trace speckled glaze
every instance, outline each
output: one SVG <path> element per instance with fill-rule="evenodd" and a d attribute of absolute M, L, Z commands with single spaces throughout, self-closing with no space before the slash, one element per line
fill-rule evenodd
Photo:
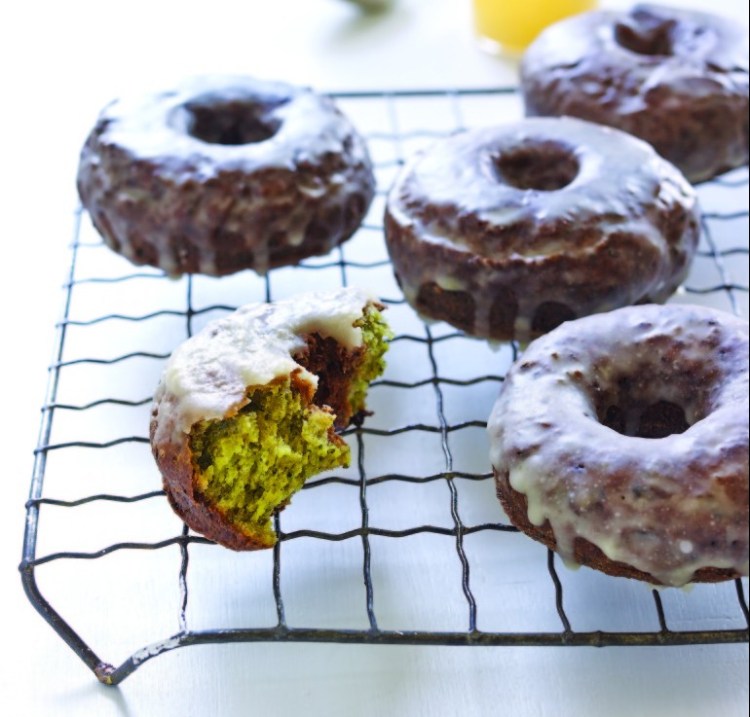
<path fill-rule="evenodd" d="M 654 5 L 638 5 L 628 12 L 594 11 L 561 21 L 544 31 L 526 51 L 521 66 L 521 83 L 528 116 L 573 116 L 619 128 L 644 139 L 682 171 L 691 182 L 698 182 L 748 162 L 748 30 L 718 16 Z"/>
<path fill-rule="evenodd" d="M 395 273 L 409 304 L 426 317 L 444 320 L 475 336 L 500 340 L 533 338 L 565 320 L 631 304 L 664 301 L 675 291 L 687 273 L 699 236 L 699 212 L 695 192 L 678 170 L 658 156 L 648 144 L 619 131 L 570 118 L 532 118 L 517 123 L 466 131 L 441 140 L 406 164 L 389 193 L 386 214 L 386 237 Z M 531 183 L 550 187 L 545 189 L 522 187 L 514 173 L 530 172 Z"/>
<path fill-rule="evenodd" d="M 365 142 L 330 99 L 304 88 L 241 77 L 212 76 L 192 79 L 171 91 L 114 102 L 104 109 L 81 151 L 77 185 L 83 203 L 107 244 L 136 264 L 151 264 L 170 274 L 199 273 L 219 276 L 250 268 L 262 273 L 271 267 L 295 263 L 309 255 L 322 254 L 349 238 L 359 225 L 372 199 L 375 183 Z"/>
<path fill-rule="evenodd" d="M 586 564 L 606 572 L 670 586 L 748 575 L 748 322 L 731 315 L 702 307 L 670 305 L 631 307 L 570 322 L 532 343 L 509 371 L 488 423 L 498 494 L 511 520 L 522 530 L 556 550 L 565 560 Z M 683 409 L 686 430 L 657 437 L 643 437 L 643 422 L 648 408 L 666 402 Z M 609 427 L 615 414 L 620 427 Z"/>

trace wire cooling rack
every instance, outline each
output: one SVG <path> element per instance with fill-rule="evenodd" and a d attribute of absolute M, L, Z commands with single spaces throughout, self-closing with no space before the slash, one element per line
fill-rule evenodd
<path fill-rule="evenodd" d="M 467 337 L 444 324 L 424 324 L 405 303 L 392 275 L 381 232 L 385 193 L 404 158 L 433 140 L 457 129 L 522 117 L 519 95 L 513 87 L 489 90 L 346 93 L 334 95 L 369 141 L 380 189 L 359 233 L 332 254 L 259 277 L 249 271 L 221 279 L 196 276 L 173 280 L 153 269 L 138 270 L 104 247 L 84 211 L 77 212 L 69 276 L 32 478 L 21 569 L 24 587 L 34 606 L 103 683 L 117 684 L 150 658 L 177 647 L 210 643 L 274 641 L 444 645 L 674 645 L 749 641 L 746 581 L 696 586 L 690 591 L 653 590 L 639 583 L 561 566 L 554 554 L 519 533 L 507 522 L 495 498 L 484 425 L 505 372 L 518 353 L 516 344 L 491 345 Z M 395 332 L 385 376 L 371 387 L 369 405 L 375 413 L 361 426 L 345 433 L 354 457 L 351 468 L 314 477 L 274 521 L 280 542 L 272 551 L 233 553 L 189 531 L 169 510 L 147 440 L 150 395 L 171 349 L 207 322 L 249 301 L 275 300 L 309 288 L 366 285 L 382 296 Z M 702 242 L 686 285 L 671 301 L 704 304 L 748 316 L 748 172 L 744 168 L 699 187 L 704 214 Z"/>

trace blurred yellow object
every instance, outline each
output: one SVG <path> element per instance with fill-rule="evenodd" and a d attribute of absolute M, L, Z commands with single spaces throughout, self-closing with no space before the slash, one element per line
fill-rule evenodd
<path fill-rule="evenodd" d="M 594 9 L 598 4 L 597 0 L 473 0 L 475 28 L 481 44 L 483 48 L 494 52 L 521 53 L 537 36 L 547 26 L 568 16 Z"/>

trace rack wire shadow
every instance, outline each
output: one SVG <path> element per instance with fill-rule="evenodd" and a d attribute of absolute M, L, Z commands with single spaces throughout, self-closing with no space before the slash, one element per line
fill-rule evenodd
<path fill-rule="evenodd" d="M 388 373 L 372 389 L 424 395 L 431 395 L 430 418 L 385 425 L 370 420 L 345 432 L 357 458 L 350 474 L 327 474 L 309 481 L 303 491 L 319 491 L 330 485 L 357 491 L 354 525 L 340 530 L 306 526 L 286 531 L 280 514 L 273 519 L 279 540 L 273 551 L 270 577 L 274 617 L 271 625 L 195 628 L 188 614 L 189 572 L 196 548 L 213 544 L 185 528 L 158 540 L 110 540 L 104 527 L 94 550 L 51 550 L 38 556 L 39 533 L 46 510 L 70 511 L 167 503 L 154 471 L 144 481 L 152 488 L 128 495 L 122 483 L 110 491 L 84 491 L 68 498 L 46 490 L 51 457 L 93 451 L 122 448 L 126 461 L 148 438 L 134 431 L 105 438 L 67 426 L 75 416 L 113 407 L 143 414 L 152 399 L 147 393 L 126 398 L 103 394 L 61 396 L 61 386 L 70 371 L 103 371 L 103 386 L 119 384 L 116 368 L 144 360 L 160 367 L 171 348 L 156 346 L 160 328 L 148 329 L 155 345 L 105 357 L 68 350 L 71 331 L 86 332 L 104 325 L 149 325 L 156 321 L 176 321 L 187 338 L 210 316 L 236 309 L 237 292 L 214 282 L 206 296 L 225 300 L 196 300 L 199 279 L 187 276 L 177 284 L 157 271 L 123 271 L 124 264 L 98 274 L 87 269 L 98 265 L 88 257 L 107 251 L 87 226 L 85 212 L 77 211 L 64 304 L 42 417 L 29 497 L 21 571 L 24 588 L 33 605 L 103 684 L 117 685 L 147 660 L 179 647 L 213 643 L 260 642 L 320 642 L 380 644 L 489 646 L 674 645 L 748 642 L 750 619 L 742 580 L 724 587 L 736 594 L 736 627 L 715 629 L 673 629 L 661 592 L 650 591 L 655 628 L 576 630 L 566 608 L 565 591 L 553 552 L 547 551 L 544 566 L 553 597 L 557 629 L 490 629 L 482 628 L 478 615 L 484 604 L 472 579 L 479 567 L 466 542 L 473 536 L 517 533 L 511 525 L 501 520 L 467 521 L 463 515 L 462 486 L 491 484 L 492 476 L 482 465 L 464 461 L 453 438 L 486 428 L 483 416 L 459 415 L 451 408 L 448 396 L 478 388 L 491 395 L 503 380 L 504 370 L 474 370 L 457 376 L 444 368 L 449 356 L 465 350 L 463 333 L 405 318 L 392 343 L 423 354 L 425 372 L 419 375 Z M 409 152 L 441 135 L 519 111 L 515 87 L 469 90 L 333 93 L 361 125 L 371 147 L 380 186 L 374 207 L 355 238 L 326 257 L 304 261 L 299 268 L 317 285 L 345 285 L 373 277 L 387 288 L 383 302 L 407 316 L 410 312 L 394 284 L 383 279 L 391 270 L 382 243 L 382 203 L 391 178 Z M 41 567 L 89 562 L 97 564 L 106 556 L 124 553 L 135 555 L 177 548 L 176 633 L 159 634 L 116 666 L 104 660 L 42 592 L 37 576 Z M 439 536 L 453 545 L 437 559 L 455 562 L 460 583 L 462 629 L 381 627 L 373 568 L 373 542 L 382 539 L 403 541 L 414 536 Z M 692 275 L 677 300 L 703 302 L 747 315 L 747 170 L 741 170 L 700 186 L 705 203 L 702 240 L 696 261 L 705 263 L 702 270 Z M 364 595 L 365 623 L 360 627 L 298 625 L 287 617 L 288 598 L 282 590 L 287 547 L 305 539 L 327 543 L 360 542 L 359 569 Z M 425 491 L 435 484 L 447 487 L 447 520 L 385 528 L 373 521 L 371 492 L 385 485 L 399 485 Z M 184 292 L 183 305 L 131 313 L 99 311 L 80 317 L 75 298 L 89 288 L 126 296 L 134 285 L 150 287 L 168 286 L 168 293 Z M 401 439 L 416 447 L 429 436 L 439 456 L 408 471 L 380 470 L 370 457 Z M 256 280 L 257 299 L 270 301 L 279 296 L 280 270 Z M 503 361 L 498 358 L 486 365 L 506 368 L 518 355 L 517 345 L 507 345 Z M 55 468 L 53 492 L 64 485 L 70 474 Z M 53 522 L 47 542 L 56 547 L 62 539 Z"/>

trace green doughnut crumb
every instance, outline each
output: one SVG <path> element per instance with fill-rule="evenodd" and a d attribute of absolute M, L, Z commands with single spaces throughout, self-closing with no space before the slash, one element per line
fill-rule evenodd
<path fill-rule="evenodd" d="M 274 512 L 287 504 L 308 478 L 321 472 L 350 465 L 350 447 L 334 431 L 335 407 L 319 406 L 297 387 L 292 377 L 263 386 L 249 387 L 247 395 L 248 401 L 234 417 L 202 421 L 192 427 L 189 442 L 193 459 L 196 491 L 200 498 L 221 513 L 225 520 L 260 546 L 270 547 L 277 541 L 272 522 Z M 348 377 L 350 383 L 345 393 L 353 415 L 364 409 L 367 389 L 371 381 L 382 373 L 385 367 L 384 358 L 391 332 L 378 310 L 369 305 L 355 325 L 361 328 L 365 350 L 357 352 L 357 358 Z"/>
<path fill-rule="evenodd" d="M 363 317 L 353 324 L 361 329 L 363 338 L 363 343 L 367 348 L 362 362 L 355 377 L 352 381 L 349 393 L 349 401 L 352 408 L 352 413 L 355 414 L 365 408 L 365 400 L 369 384 L 384 372 L 386 364 L 384 356 L 388 348 L 388 341 L 393 337 L 393 333 L 380 312 L 373 305 L 367 305 Z"/>
<path fill-rule="evenodd" d="M 308 477 L 329 469 L 348 466 L 350 459 L 349 446 L 342 441 L 332 441 L 330 437 L 334 415 L 314 405 L 305 406 L 302 395 L 287 382 L 253 389 L 248 395 L 249 402 L 237 416 L 227 419 L 200 422 L 191 432 L 191 448 L 198 471 L 198 488 L 206 500 L 227 518 L 236 528 L 265 545 L 273 545 L 276 541 L 270 519 L 277 508 L 286 504 L 294 493 L 300 489 Z"/>

